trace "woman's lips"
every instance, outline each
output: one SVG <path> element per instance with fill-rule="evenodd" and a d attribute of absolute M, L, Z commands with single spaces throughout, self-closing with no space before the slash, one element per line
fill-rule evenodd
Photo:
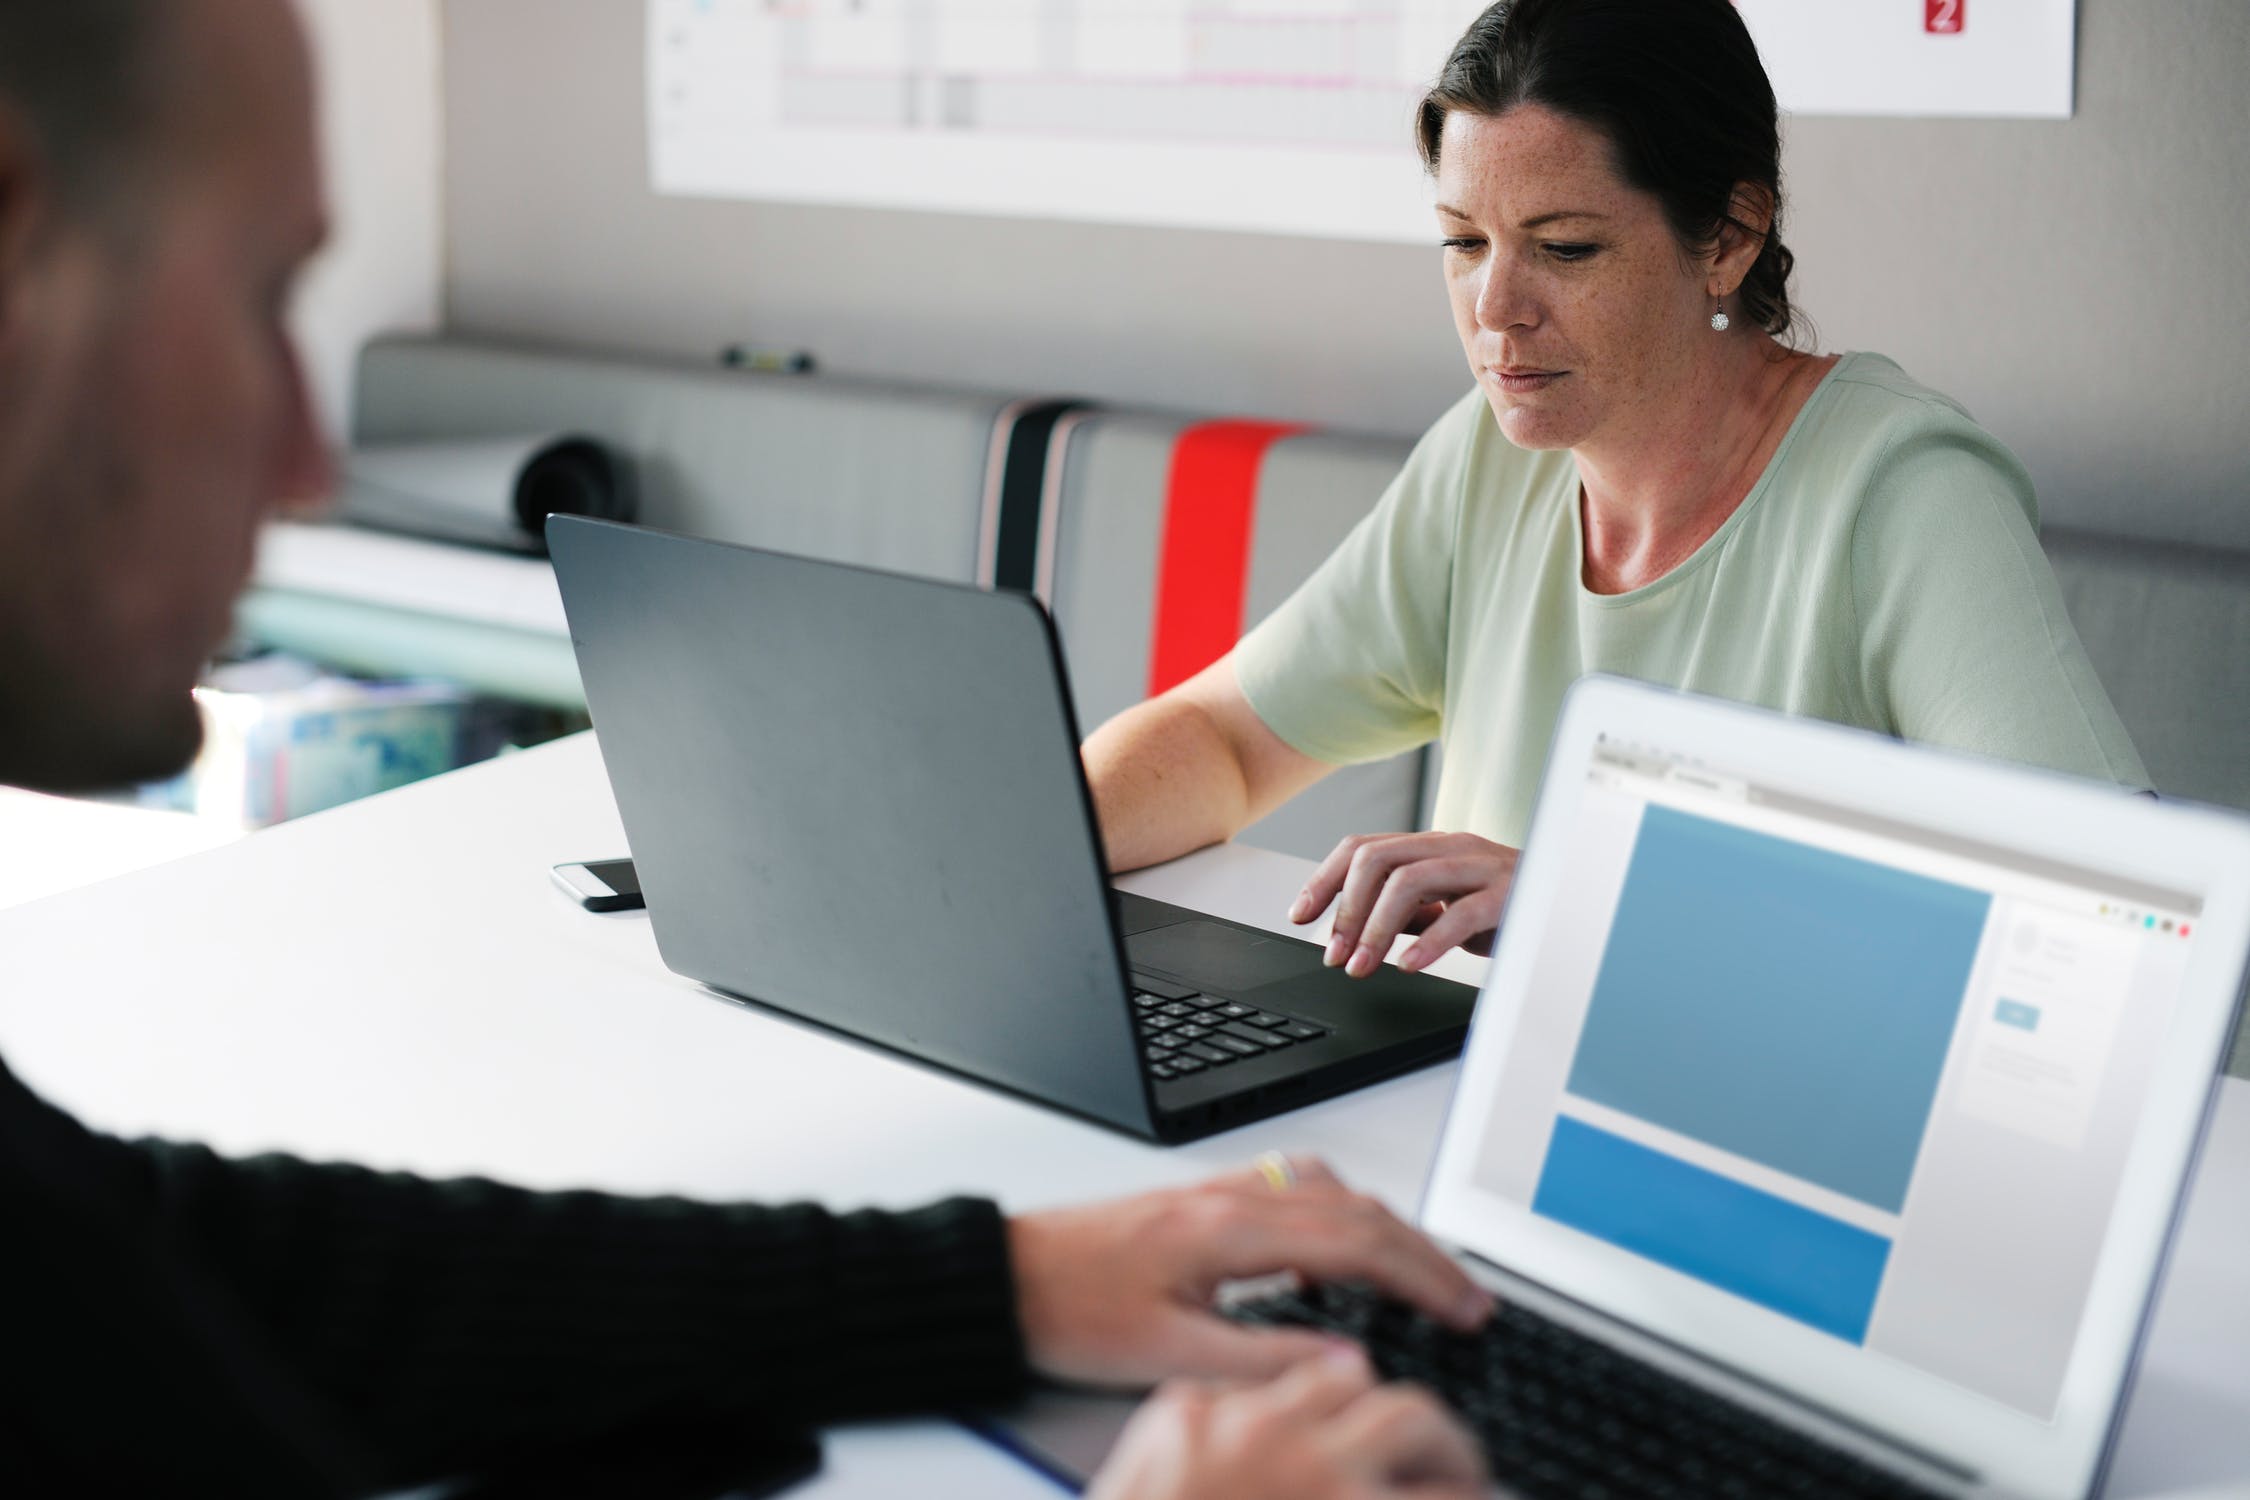
<path fill-rule="evenodd" d="M 1567 376 L 1568 371 L 1558 371 L 1512 366 L 1487 366 L 1487 376 L 1507 394 L 1526 394 L 1542 390 Z"/>

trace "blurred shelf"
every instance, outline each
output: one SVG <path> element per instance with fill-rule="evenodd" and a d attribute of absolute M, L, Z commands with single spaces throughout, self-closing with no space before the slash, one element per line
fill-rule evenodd
<path fill-rule="evenodd" d="M 490 694 L 558 708 L 583 709 L 584 700 L 553 569 L 544 558 L 520 557 L 331 524 L 276 522 L 266 528 L 251 589 L 241 603 L 237 622 L 250 639 L 355 672 L 378 675 L 442 677 Z"/>
<path fill-rule="evenodd" d="M 568 638 L 567 624 L 551 564 L 543 558 L 511 555 L 336 524 L 277 522 L 266 527 L 254 581 L 261 588 L 350 599 L 408 611 Z"/>

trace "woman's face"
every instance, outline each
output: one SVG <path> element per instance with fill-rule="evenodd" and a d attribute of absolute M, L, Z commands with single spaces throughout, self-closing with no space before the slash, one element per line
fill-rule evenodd
<path fill-rule="evenodd" d="M 1722 335 L 1711 330 L 1710 263 L 1687 257 L 1655 197 L 1630 186 L 1618 176 L 1607 139 L 1595 129 L 1539 106 L 1526 104 L 1494 117 L 1454 110 L 1443 124 L 1437 178 L 1438 217 L 1451 305 L 1464 352 L 1505 435 L 1518 446 L 1536 449 L 1574 448 L 1652 431 L 1695 374 L 1697 356 Z"/>

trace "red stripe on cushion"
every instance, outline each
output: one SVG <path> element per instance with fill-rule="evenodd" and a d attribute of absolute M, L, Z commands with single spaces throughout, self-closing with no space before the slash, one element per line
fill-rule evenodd
<path fill-rule="evenodd" d="M 1257 483 L 1266 452 L 1275 442 L 1307 430 L 1303 425 L 1248 421 L 1215 421 L 1186 428 L 1175 443 L 1168 481 L 1148 687 L 1151 697 L 1194 675 L 1229 651 L 1243 632 Z"/>

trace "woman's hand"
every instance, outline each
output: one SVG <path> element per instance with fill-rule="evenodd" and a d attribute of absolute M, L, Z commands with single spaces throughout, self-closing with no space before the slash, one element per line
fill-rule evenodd
<path fill-rule="evenodd" d="M 1372 974 L 1402 932 L 1420 936 L 1400 957 L 1397 966 L 1410 972 L 1423 969 L 1453 947 L 1488 956 L 1520 857 L 1519 851 L 1466 833 L 1358 835 L 1346 839 L 1322 862 L 1290 910 L 1289 919 L 1300 924 L 1313 922 L 1334 902 L 1336 918 L 1324 961 L 1358 978 Z"/>
<path fill-rule="evenodd" d="M 1471 1439 L 1430 1395 L 1403 1385 L 1377 1386 L 1362 1354 L 1347 1348 L 1301 1364 L 1265 1385 L 1227 1389 L 1188 1381 L 1169 1384 L 1137 1412 L 1089 1492 L 1089 1500 L 1381 1500 L 1391 1496 L 1465 1500 L 1485 1493 L 1485 1467 Z"/>

